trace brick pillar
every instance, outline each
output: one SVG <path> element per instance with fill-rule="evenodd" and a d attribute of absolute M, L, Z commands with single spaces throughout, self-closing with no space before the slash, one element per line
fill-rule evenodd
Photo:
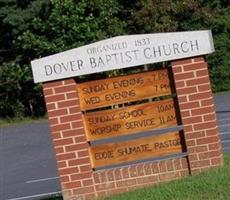
<path fill-rule="evenodd" d="M 76 82 L 72 79 L 68 79 L 64 80 L 45 83 L 43 83 L 43 90 L 45 97 L 51 131 L 51 136 L 52 138 L 56 156 L 58 170 L 59 172 L 63 196 L 65 200 L 78 200 L 83 199 L 83 194 L 86 195 L 94 194 L 93 178 L 88 152 L 88 144 L 85 137 L 82 118 L 82 114 L 80 110 L 79 103 L 79 99 L 77 95 L 76 88 Z M 76 197 L 73 197 L 75 192 L 77 193 Z"/>
<path fill-rule="evenodd" d="M 197 173 L 204 169 L 214 166 L 222 165 L 223 163 L 221 143 L 219 132 L 217 124 L 216 116 L 213 98 L 211 88 L 209 77 L 207 64 L 203 57 L 198 57 L 181 60 L 172 61 L 172 67 L 175 83 L 176 90 L 178 98 L 178 102 L 181 114 L 181 119 L 184 126 L 184 132 L 188 154 L 189 163 L 191 172 L 193 174 Z"/>

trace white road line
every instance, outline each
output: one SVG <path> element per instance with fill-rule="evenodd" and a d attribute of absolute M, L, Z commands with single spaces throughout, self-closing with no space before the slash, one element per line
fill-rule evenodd
<path fill-rule="evenodd" d="M 56 179 L 60 178 L 58 177 L 52 177 L 48 178 L 38 179 L 27 181 L 25 182 L 27 183 L 30 184 L 28 183 L 33 183 L 45 181 Z"/>
<path fill-rule="evenodd" d="M 29 199 L 39 197 L 46 196 L 50 195 L 61 194 L 61 191 L 56 192 L 46 193 L 40 194 L 29 196 L 20 197 L 8 199 L 6 200 L 18 200 Z"/>

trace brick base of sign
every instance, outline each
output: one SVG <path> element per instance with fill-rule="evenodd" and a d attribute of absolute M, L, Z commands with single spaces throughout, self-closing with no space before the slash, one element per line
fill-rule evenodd
<path fill-rule="evenodd" d="M 82 113 L 80 109 L 78 95 L 76 91 L 76 82 L 72 79 L 68 79 L 44 83 L 43 87 L 50 125 L 51 132 L 63 194 L 65 200 L 83 200 L 116 194 L 156 184 L 160 182 L 177 179 L 190 174 L 195 174 L 203 170 L 223 164 L 223 160 L 219 133 L 217 125 L 213 99 L 209 79 L 207 65 L 202 57 L 176 61 L 172 62 L 172 67 L 181 115 L 181 120 L 184 127 L 184 133 L 187 152 L 188 156 L 154 162 L 149 162 L 126 166 L 112 169 L 93 171 L 89 160 L 88 145 L 85 135 L 82 118 Z"/>

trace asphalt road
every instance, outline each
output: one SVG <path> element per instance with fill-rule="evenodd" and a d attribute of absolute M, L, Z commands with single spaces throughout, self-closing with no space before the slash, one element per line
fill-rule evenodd
<path fill-rule="evenodd" d="M 0 128 L 0 200 L 8 200 L 41 199 L 52 194 L 57 194 L 61 191 L 57 171 L 51 140 L 49 133 L 48 122 L 42 122 L 28 125 L 21 125 L 4 128 Z M 220 126 L 223 147 L 225 152 L 230 152 L 230 93 L 221 93 L 214 96 L 215 99 L 219 128 Z"/>
<path fill-rule="evenodd" d="M 39 199 L 52 193 L 56 193 L 60 191 L 60 184 L 58 178 L 53 149 L 51 143 L 51 139 L 49 135 L 49 129 L 47 121 L 46 122 L 27 125 L 19 125 L 14 127 L 2 128 L 0 130 L 0 177 L 1 181 L 0 190 L 0 200 L 7 200 L 12 199 L 16 200 L 25 199 Z"/>

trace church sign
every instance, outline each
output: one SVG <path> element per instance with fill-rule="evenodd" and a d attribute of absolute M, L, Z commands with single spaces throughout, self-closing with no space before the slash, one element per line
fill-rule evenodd
<path fill-rule="evenodd" d="M 84 46 L 35 60 L 31 62 L 34 79 L 35 82 L 42 82 L 89 74 L 118 69 L 148 64 L 179 59 L 212 53 L 214 49 L 211 31 L 207 30 L 203 31 L 178 32 L 168 33 L 163 33 L 147 34 L 120 36 L 100 41 Z"/>

